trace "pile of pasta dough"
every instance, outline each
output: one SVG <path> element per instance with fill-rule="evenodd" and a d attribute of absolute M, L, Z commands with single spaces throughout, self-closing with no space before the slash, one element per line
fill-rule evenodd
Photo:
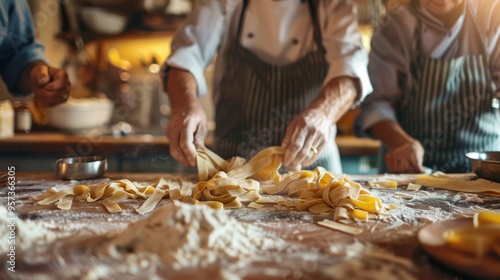
<path fill-rule="evenodd" d="M 58 208 L 69 209 L 75 197 L 90 203 L 100 200 L 109 212 L 121 212 L 118 202 L 127 199 L 144 198 L 145 202 L 136 211 L 141 214 L 151 212 L 162 199 L 167 198 L 193 204 L 205 204 L 213 208 L 241 208 L 245 202 L 250 208 L 260 208 L 267 204 L 276 204 L 301 210 L 307 210 L 314 213 L 333 212 L 333 219 L 340 222 L 365 221 L 372 219 L 383 219 L 391 216 L 388 211 L 395 205 L 385 205 L 380 199 L 346 176 L 335 174 L 319 167 L 314 170 L 305 170 L 279 174 L 285 149 L 275 146 L 263 150 L 247 162 L 244 158 L 234 157 L 226 161 L 205 147 L 198 150 L 198 183 L 194 184 L 180 180 L 166 180 L 162 178 L 155 184 L 144 186 L 136 182 L 125 179 L 108 182 L 92 186 L 78 185 L 62 190 L 52 188 L 33 198 L 43 205 L 56 203 Z"/>

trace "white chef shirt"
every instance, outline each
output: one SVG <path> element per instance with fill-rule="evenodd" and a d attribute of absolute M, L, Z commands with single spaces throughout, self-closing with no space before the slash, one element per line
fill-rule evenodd
<path fill-rule="evenodd" d="M 215 87 L 214 93 L 217 97 L 218 86 L 224 74 L 224 52 L 236 34 L 239 16 L 241 12 L 242 0 L 200 0 L 182 27 L 177 32 L 172 43 L 172 53 L 166 61 L 166 65 L 183 69 L 192 73 L 197 82 L 199 96 L 207 93 L 207 84 L 205 80 L 204 71 L 213 60 L 215 53 L 220 49 L 216 62 L 216 69 L 214 77 Z M 272 1 L 268 0 L 250 1 L 247 8 L 240 42 L 243 46 L 256 54 L 259 58 L 268 63 L 278 65 L 283 65 L 296 61 L 308 53 L 317 49 L 313 39 L 313 27 L 307 1 L 293 0 Z M 356 5 L 350 0 L 320 0 L 318 10 L 319 24 L 321 29 L 323 45 L 326 51 L 325 57 L 330 66 L 324 81 L 326 83 L 336 77 L 347 76 L 359 79 L 362 92 L 360 100 L 371 91 L 371 86 L 366 68 L 368 61 L 367 53 L 362 44 L 357 22 Z M 250 32 L 254 36 L 248 36 Z"/>

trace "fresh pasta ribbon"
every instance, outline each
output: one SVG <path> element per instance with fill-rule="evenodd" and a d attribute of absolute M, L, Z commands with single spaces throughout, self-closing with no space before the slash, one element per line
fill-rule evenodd
<path fill-rule="evenodd" d="M 365 221 L 372 219 L 381 219 L 391 215 L 385 211 L 394 205 L 388 206 L 357 183 L 345 176 L 332 173 L 321 167 L 315 169 L 290 172 L 283 175 L 279 173 L 285 149 L 274 146 L 263 150 L 247 162 L 244 158 L 234 157 L 227 161 L 205 147 L 198 149 L 197 163 L 199 180 L 196 184 L 179 179 L 168 180 L 161 178 L 153 185 L 144 185 L 125 179 L 112 181 L 90 186 L 78 185 L 61 190 L 52 188 L 33 198 L 43 205 L 55 203 L 59 209 L 70 209 L 75 197 L 90 203 L 101 201 L 104 207 L 111 213 L 123 211 L 117 202 L 129 199 L 142 198 L 146 200 L 136 211 L 141 215 L 152 211 L 162 199 L 179 200 L 186 203 L 197 204 L 204 204 L 217 209 L 241 208 L 244 203 L 249 203 L 247 207 L 258 209 L 267 204 L 276 204 L 314 213 L 333 212 L 333 219 L 340 222 Z M 294 201 L 286 200 L 276 195 L 287 195 L 294 198 Z M 262 193 L 268 195 L 263 198 Z"/>
<path fill-rule="evenodd" d="M 500 213 L 489 211 L 480 211 L 475 214 L 473 218 L 473 226 L 459 229 L 448 229 L 443 233 L 443 237 L 450 248 L 472 255 L 478 258 L 481 258 L 490 253 L 496 254 L 500 258 Z"/>
<path fill-rule="evenodd" d="M 337 175 L 328 171 L 321 167 L 317 167 L 314 171 L 300 171 L 292 172 L 282 177 L 282 181 L 274 185 L 263 188 L 263 192 L 270 194 L 299 194 L 297 203 L 283 202 L 277 203 L 289 207 L 295 207 L 299 210 L 307 210 L 313 213 L 322 213 L 334 210 L 333 220 L 346 223 L 354 221 L 365 221 L 371 219 L 382 219 L 390 216 L 385 209 L 390 206 L 385 206 L 379 198 L 374 196 L 359 184 L 351 180 L 345 176 Z"/>
<path fill-rule="evenodd" d="M 229 178 L 227 174 L 223 171 L 219 171 L 214 177 L 207 181 L 200 181 L 193 190 L 192 198 L 198 201 L 214 201 L 222 203 L 225 208 L 238 208 L 242 207 L 242 202 L 252 202 L 260 198 L 259 189 L 260 183 L 252 179 L 243 180 L 239 179 Z"/>

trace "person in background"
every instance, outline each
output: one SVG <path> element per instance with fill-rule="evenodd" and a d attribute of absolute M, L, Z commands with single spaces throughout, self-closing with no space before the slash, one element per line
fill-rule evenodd
<path fill-rule="evenodd" d="M 8 88 L 11 94 L 18 96 L 34 94 L 34 100 L 37 106 L 51 107 L 64 102 L 67 100 L 70 88 L 70 83 L 67 75 L 63 70 L 50 66 L 47 62 L 43 54 L 44 49 L 42 45 L 35 40 L 34 27 L 30 10 L 26 0 L 3 0 L 0 5 L 0 73 Z"/>
<path fill-rule="evenodd" d="M 475 151 L 500 150 L 500 113 L 498 107 L 498 89 L 500 82 L 500 0 L 420 0 L 410 2 L 389 13 L 386 21 L 375 30 L 371 45 L 369 72 L 374 90 L 363 102 L 355 126 L 358 136 L 370 136 L 381 140 L 386 151 L 384 172 L 405 173 L 422 173 L 428 169 L 452 173 L 470 172 L 470 164 L 465 156 L 466 152 Z"/>
<path fill-rule="evenodd" d="M 207 118 L 198 98 L 208 92 L 204 72 L 217 53 L 214 78 L 215 127 L 214 151 L 224 158 L 239 156 L 248 159 L 267 146 L 281 146 L 286 149 L 282 164 L 290 170 L 321 166 L 331 171 L 341 173 L 339 153 L 335 142 L 336 128 L 335 123 L 351 106 L 362 99 L 371 89 L 367 71 L 367 54 L 362 44 L 358 29 L 355 2 L 334 0 L 241 1 L 201 0 L 172 40 L 172 54 L 167 59 L 163 70 L 166 90 L 174 112 L 165 132 L 169 140 L 171 156 L 186 166 L 196 166 L 197 148 L 203 146 L 207 131 Z"/>

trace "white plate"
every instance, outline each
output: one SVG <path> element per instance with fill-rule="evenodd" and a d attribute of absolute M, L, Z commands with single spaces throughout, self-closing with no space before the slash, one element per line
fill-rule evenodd
<path fill-rule="evenodd" d="M 473 227 L 473 222 L 472 218 L 460 218 L 462 219 L 447 220 L 428 225 L 422 228 L 418 234 L 418 239 L 421 245 L 427 253 L 443 264 L 455 270 L 467 275 L 477 277 L 487 277 L 500 278 L 500 258 L 490 254 L 481 258 L 477 258 L 472 255 L 466 254 L 451 248 L 446 245 L 446 241 L 443 237 L 443 233 L 447 230 L 452 229 L 459 229 Z"/>

